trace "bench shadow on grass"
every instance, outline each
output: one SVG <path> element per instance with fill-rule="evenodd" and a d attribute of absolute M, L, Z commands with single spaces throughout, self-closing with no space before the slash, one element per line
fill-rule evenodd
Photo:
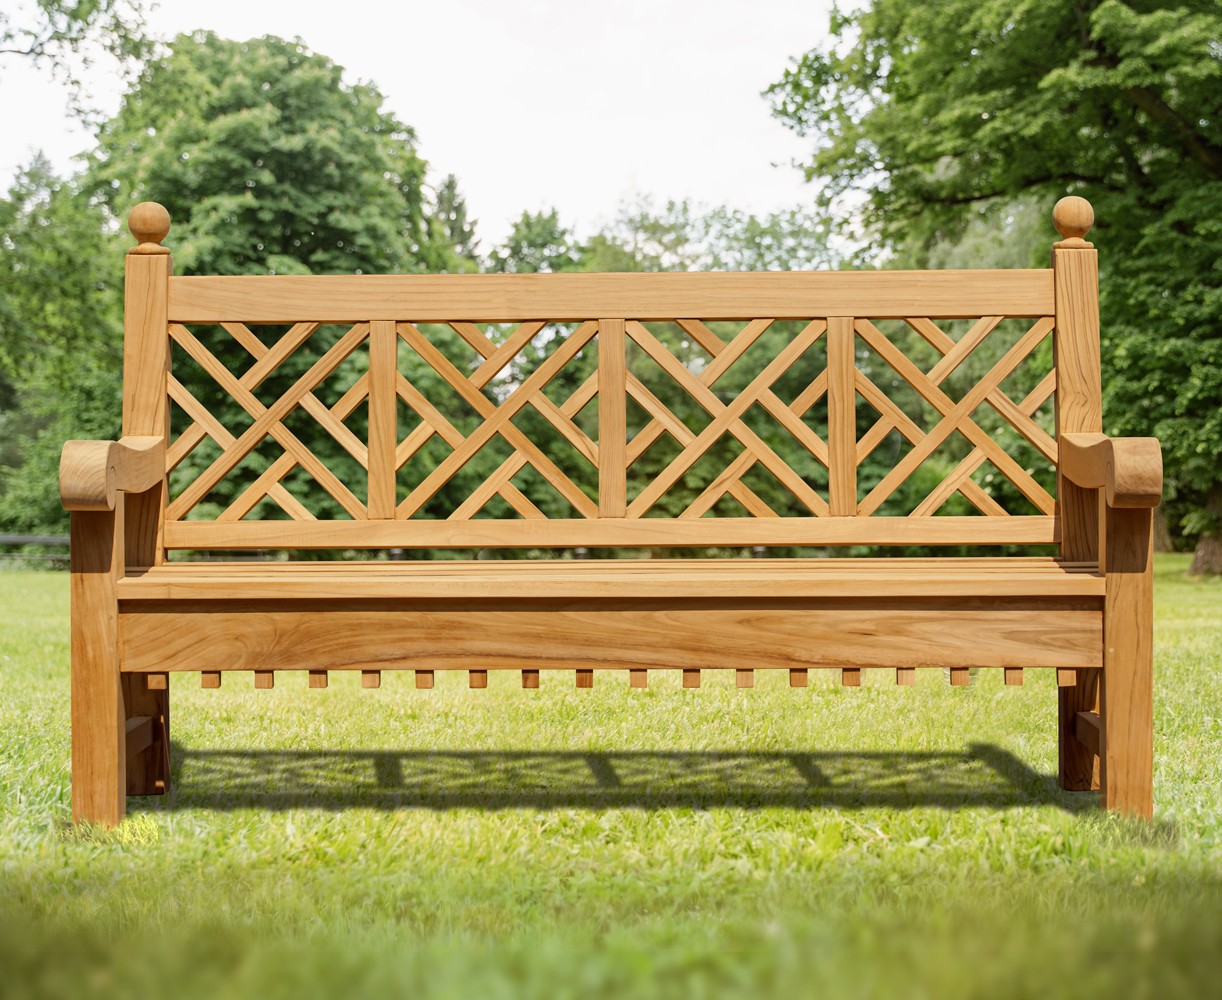
<path fill-rule="evenodd" d="M 976 743 L 961 752 L 561 751 L 241 750 L 191 748 L 172 743 L 172 793 L 164 798 L 133 799 L 129 804 L 137 809 L 244 808 L 392 809 L 513 808 L 737 808 L 1010 807 L 1053 804 L 1074 813 L 1097 808 L 1097 795 L 1063 793 L 1053 776 L 1038 773 L 1009 752 L 993 744 Z"/>

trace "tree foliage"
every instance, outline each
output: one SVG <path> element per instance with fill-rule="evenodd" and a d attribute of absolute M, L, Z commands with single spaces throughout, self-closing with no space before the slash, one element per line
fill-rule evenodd
<path fill-rule="evenodd" d="M 1220 527 L 1206 507 L 1222 507 L 1222 317 L 1222 10 L 1214 0 L 1025 0 L 950 0 L 936 4 L 875 0 L 864 8 L 832 15 L 830 46 L 808 52 L 770 89 L 776 115 L 814 144 L 807 175 L 820 183 L 820 198 L 852 229 L 852 218 L 865 220 L 866 234 L 920 266 L 972 221 L 1023 195 L 1047 205 L 1069 191 L 1093 201 L 1098 222 L 1091 237 L 1101 249 L 1107 431 L 1160 436 L 1172 485 L 1193 510 L 1184 527 L 1216 540 Z M 1032 252 L 1032 263 L 1047 253 L 1045 242 Z"/>
<path fill-rule="evenodd" d="M 121 248 L 101 209 L 87 198 L 74 183 L 56 177 L 45 159 L 38 158 L 17 176 L 6 198 L 0 202 L 0 523 L 15 531 L 38 531 L 63 524 L 55 473 L 63 441 L 68 438 L 113 438 L 118 434 L 121 400 L 119 373 L 122 353 Z"/>
<path fill-rule="evenodd" d="M 442 229 L 453 253 L 463 270 L 478 270 L 480 265 L 479 246 L 480 241 L 476 234 L 476 220 L 469 219 L 466 201 L 460 190 L 456 176 L 449 173 L 437 189 L 434 215 Z"/>
<path fill-rule="evenodd" d="M 562 225 L 557 210 L 534 212 L 524 211 L 515 222 L 507 239 L 493 251 L 487 262 L 487 270 L 493 273 L 531 273 L 565 271 L 578 269 L 579 259 L 572 230 Z"/>
<path fill-rule="evenodd" d="M 38 0 L 14 12 L 0 9 L 0 67 L 5 59 L 25 59 L 49 68 L 54 76 L 69 86 L 73 110 L 87 115 L 90 111 L 83 87 L 82 75 L 100 55 L 110 60 L 124 73 L 131 73 L 149 53 L 152 44 L 145 34 L 144 0 Z"/>
<path fill-rule="evenodd" d="M 103 125 L 88 170 L 96 190 L 118 216 L 142 199 L 162 202 L 174 218 L 173 246 L 178 273 L 297 273 L 408 272 L 449 269 L 455 262 L 441 225 L 432 217 L 423 186 L 426 164 L 417 152 L 414 131 L 382 108 L 384 98 L 372 85 L 346 83 L 343 68 L 296 41 L 270 37 L 238 42 L 201 32 L 176 38 L 168 55 L 150 62 L 115 117 Z"/>
<path fill-rule="evenodd" d="M 799 208 L 759 216 L 728 206 L 703 207 L 689 200 L 669 200 L 659 207 L 649 198 L 622 203 L 613 218 L 585 240 L 579 239 L 572 228 L 563 224 L 556 209 L 520 215 L 507 239 L 492 251 L 487 270 L 498 272 L 577 271 L 599 272 L 618 271 L 798 270 L 830 267 L 834 260 L 825 219 Z"/>

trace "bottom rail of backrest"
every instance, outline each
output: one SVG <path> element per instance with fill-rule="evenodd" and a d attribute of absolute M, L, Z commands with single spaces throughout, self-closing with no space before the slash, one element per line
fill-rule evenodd
<path fill-rule="evenodd" d="M 124 672 L 325 670 L 444 669 L 594 670 L 811 668 L 914 667 L 1053 667 L 1067 670 L 1102 667 L 1102 608 L 1093 599 L 939 600 L 867 601 L 529 601 L 467 602 L 456 601 L 284 602 L 126 602 L 120 607 L 120 659 Z"/>

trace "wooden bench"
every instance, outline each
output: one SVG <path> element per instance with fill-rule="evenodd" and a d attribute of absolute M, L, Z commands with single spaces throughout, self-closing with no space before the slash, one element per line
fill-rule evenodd
<path fill-rule="evenodd" d="M 1051 268 L 1014 271 L 396 276 L 172 276 L 166 209 L 148 202 L 133 209 L 126 277 L 123 436 L 118 442 L 67 442 L 60 467 L 63 504 L 71 513 L 73 819 L 113 825 L 124 816 L 126 795 L 161 794 L 169 787 L 169 672 L 200 671 L 204 687 L 219 687 L 225 671 L 252 671 L 256 687 L 272 688 L 275 670 L 308 670 L 310 687 L 325 687 L 329 670 L 360 670 L 364 686 L 378 688 L 382 670 L 411 669 L 424 689 L 438 670 L 468 670 L 471 687 L 485 687 L 488 669 L 515 670 L 533 688 L 543 671 L 570 670 L 585 689 L 602 669 L 628 670 L 632 687 L 645 687 L 649 670 L 673 668 L 694 688 L 705 669 L 728 668 L 749 689 L 756 669 L 781 668 L 802 688 L 811 669 L 834 668 L 852 686 L 864 670 L 891 669 L 899 685 L 913 684 L 916 668 L 948 668 L 952 684 L 967 684 L 969 667 L 1001 667 L 1007 684 L 1021 684 L 1024 667 L 1057 670 L 1060 780 L 1065 789 L 1101 789 L 1104 808 L 1152 815 L 1151 513 L 1162 489 L 1158 442 L 1102 435 L 1096 250 L 1083 239 L 1094 219 L 1088 203 L 1072 197 L 1057 204 Z M 198 554 L 250 550 L 365 552 L 364 560 L 204 561 Z M 670 554 L 691 547 L 703 558 L 572 558 L 573 548 Z M 834 546 L 895 546 L 892 557 L 828 558 Z M 500 555 L 539 550 L 560 558 L 422 558 L 462 549 Z M 753 559 L 721 557 L 780 547 L 781 557 Z M 930 558 L 933 546 L 961 547 L 955 558 Z M 1007 380 L 1034 365 L 1017 390 Z"/>

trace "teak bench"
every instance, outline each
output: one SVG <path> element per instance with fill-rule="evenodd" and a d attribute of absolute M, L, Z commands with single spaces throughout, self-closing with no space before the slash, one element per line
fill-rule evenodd
<path fill-rule="evenodd" d="M 1006 684 L 1020 684 L 1024 667 L 1057 670 L 1060 780 L 1064 789 L 1101 789 L 1104 808 L 1152 815 L 1152 509 L 1160 502 L 1161 458 L 1157 440 L 1102 435 L 1096 250 L 1084 238 L 1094 220 L 1089 203 L 1070 197 L 1057 204 L 1051 269 L 926 272 L 173 277 L 168 249 L 169 213 L 152 202 L 133 209 L 126 275 L 123 436 L 118 442 L 67 442 L 60 485 L 71 518 L 72 802 L 74 819 L 114 825 L 124 816 L 126 795 L 160 794 L 169 788 L 169 671 L 201 671 L 203 687 L 218 687 L 224 671 L 252 671 L 256 687 L 271 688 L 276 670 L 308 670 L 310 687 L 326 687 L 328 670 L 361 670 L 364 687 L 378 687 L 382 670 L 414 669 L 417 687 L 431 688 L 434 670 L 461 669 L 481 688 L 490 669 L 520 670 L 524 687 L 537 687 L 541 670 L 568 669 L 588 689 L 598 669 L 624 668 L 639 688 L 652 668 L 681 669 L 685 687 L 698 687 L 702 668 L 732 668 L 744 688 L 758 668 L 786 668 L 792 686 L 805 687 L 810 668 L 834 668 L 852 686 L 866 669 L 889 668 L 907 686 L 918 668 L 948 668 L 952 684 L 967 684 L 969 667 L 1002 667 Z M 646 549 L 771 548 L 839 546 L 921 546 L 922 558 L 442 559 L 272 562 L 183 560 L 184 553 L 234 550 Z M 887 513 L 916 471 L 934 467 L 934 487 L 910 511 Z M 458 492 L 455 478 L 487 446 L 498 450 L 481 482 Z M 1017 400 L 1005 381 L 1021 365 L 1042 363 L 1046 373 Z M 989 556 L 928 558 L 926 546 L 992 546 Z M 766 473 L 794 502 L 778 511 L 752 482 Z M 902 389 L 934 415 L 924 425 L 894 399 Z M 562 497 L 568 516 L 547 515 L 534 487 Z M 465 424 L 434 397 L 441 387 L 466 410 Z M 731 457 L 711 473 L 705 468 L 719 440 Z M 998 554 L 1055 544 L 1052 556 Z M 567 469 L 540 429 L 570 450 Z M 328 394 L 323 383 L 346 372 L 349 384 Z M 1030 455 L 1047 465 L 1043 483 L 1032 473 Z M 679 514 L 666 498 L 689 491 Z"/>

